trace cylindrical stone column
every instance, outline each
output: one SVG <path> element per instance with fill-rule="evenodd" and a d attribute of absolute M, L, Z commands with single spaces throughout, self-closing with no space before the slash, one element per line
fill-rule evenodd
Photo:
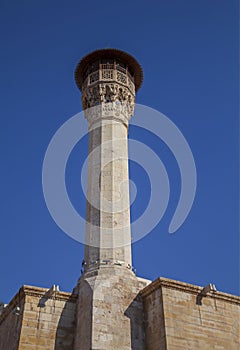
<path fill-rule="evenodd" d="M 136 60 L 128 54 L 122 51 L 114 49 L 103 49 L 91 53 L 82 59 L 78 65 L 75 74 L 77 84 L 82 92 L 82 105 L 88 122 L 89 130 L 88 181 L 87 198 L 84 273 L 90 272 L 104 266 L 119 265 L 131 269 L 132 262 L 131 255 L 130 204 L 129 199 L 128 148 L 127 136 L 128 130 L 128 123 L 134 111 L 135 91 L 140 87 L 142 80 L 142 69 Z"/>
<path fill-rule="evenodd" d="M 147 283 L 138 279 L 131 270 L 131 240 L 128 161 L 128 144 L 127 137 L 129 120 L 134 112 L 135 93 L 142 83 L 142 69 L 135 59 L 126 53 L 115 49 L 106 49 L 93 52 L 82 59 L 76 69 L 76 82 L 82 92 L 82 105 L 88 122 L 89 132 L 88 177 L 84 269 L 84 271 L 75 290 L 78 291 L 78 303 L 76 315 L 76 326 L 74 346 L 74 350 L 104 349 L 113 350 L 117 349 L 121 350 L 144 349 L 143 305 L 141 298 L 138 293 Z"/>

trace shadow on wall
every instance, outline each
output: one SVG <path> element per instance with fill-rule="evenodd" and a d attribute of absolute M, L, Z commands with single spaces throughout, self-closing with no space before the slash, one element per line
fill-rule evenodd
<path fill-rule="evenodd" d="M 74 341 L 75 323 L 76 303 L 76 299 L 73 294 L 69 296 L 67 301 L 61 298 L 63 297 L 58 297 L 58 293 L 55 294 L 51 288 L 42 296 L 38 303 L 38 307 L 42 308 L 44 314 L 45 306 L 51 307 L 50 314 L 51 312 L 51 319 L 50 328 L 52 323 L 53 328 L 48 330 L 53 333 L 56 329 L 55 338 L 54 350 L 73 350 Z M 43 321 L 41 319 L 39 316 L 39 323 Z"/>
<path fill-rule="evenodd" d="M 66 302 L 61 314 L 57 328 L 56 332 L 55 345 L 54 350 L 73 350 L 74 346 L 75 321 L 75 310 L 69 309 L 69 305 L 71 307 L 73 306 L 71 302 Z"/>
<path fill-rule="evenodd" d="M 73 350 L 74 348 L 74 338 L 76 322 L 75 320 L 76 310 L 76 303 L 71 301 L 66 301 L 59 318 L 59 320 L 56 331 L 55 344 L 54 350 Z"/>
<path fill-rule="evenodd" d="M 82 292 L 78 296 L 76 311 L 77 317 L 75 337 L 74 346 L 75 349 L 88 350 L 92 349 L 92 314 L 93 296 L 93 292 L 91 287 L 88 282 L 81 278 L 79 286 L 79 290 Z M 61 350 L 66 348 L 55 348 L 55 350 Z"/>
<path fill-rule="evenodd" d="M 20 294 L 21 288 L 17 295 L 12 300 L 3 310 L 0 315 L 0 350 L 15 349 L 19 349 L 19 342 L 21 330 L 23 314 L 24 298 L 20 298 Z"/>
<path fill-rule="evenodd" d="M 140 296 L 140 292 L 134 299 L 125 312 L 124 315 L 130 319 L 131 331 L 131 350 L 140 350 L 145 349 L 145 342 L 144 329 L 143 308 L 143 304 L 141 294 Z"/>

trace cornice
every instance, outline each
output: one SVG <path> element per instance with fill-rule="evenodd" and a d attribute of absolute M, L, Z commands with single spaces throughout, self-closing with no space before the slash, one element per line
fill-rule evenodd
<path fill-rule="evenodd" d="M 9 303 L 5 308 L 0 315 L 0 324 L 2 323 L 4 319 L 8 316 L 9 313 L 13 311 L 15 307 L 22 303 L 26 296 L 34 296 L 32 297 L 51 299 L 55 300 L 73 302 L 71 303 L 76 303 L 78 296 L 75 294 L 68 292 L 59 291 L 55 291 L 51 293 L 49 288 L 44 288 L 33 286 L 23 285 L 19 290 L 17 294 L 13 297 Z"/>
<path fill-rule="evenodd" d="M 141 293 L 143 297 L 146 297 L 155 291 L 155 290 L 164 288 L 181 291 L 183 292 L 192 294 L 197 296 L 202 294 L 203 287 L 182 282 L 166 278 L 160 277 L 154 281 L 142 290 Z M 240 297 L 235 295 L 230 294 L 217 291 L 218 292 L 208 293 L 207 292 L 206 297 L 208 297 L 221 300 L 239 305 L 240 305 Z"/>
<path fill-rule="evenodd" d="M 22 293 L 25 295 L 40 297 L 45 297 L 49 299 L 51 299 L 63 301 L 67 301 L 76 302 L 78 296 L 69 292 L 59 291 L 55 291 L 51 293 L 50 294 L 50 290 L 51 289 L 25 285 L 20 289 L 20 293 Z"/>

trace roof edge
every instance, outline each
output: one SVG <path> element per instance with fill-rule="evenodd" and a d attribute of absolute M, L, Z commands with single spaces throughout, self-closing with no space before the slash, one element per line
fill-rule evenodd
<path fill-rule="evenodd" d="M 99 49 L 91 52 L 83 57 L 78 63 L 74 74 L 76 83 L 80 90 L 82 90 L 83 79 L 83 75 L 88 65 L 98 59 L 110 58 L 114 58 L 118 59 L 123 62 L 130 68 L 134 75 L 135 81 L 135 86 L 136 92 L 142 84 L 143 80 L 143 71 L 141 66 L 138 62 L 133 56 L 126 52 L 115 48 L 106 48 L 104 49 Z"/>

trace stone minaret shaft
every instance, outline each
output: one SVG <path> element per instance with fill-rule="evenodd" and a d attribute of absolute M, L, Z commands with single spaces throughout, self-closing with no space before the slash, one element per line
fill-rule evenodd
<path fill-rule="evenodd" d="M 120 263 L 131 267 L 131 244 L 130 223 L 129 200 L 128 175 L 127 126 L 122 121 L 111 116 L 107 120 L 103 111 L 101 111 L 100 120 L 94 123 L 89 125 L 89 149 L 88 168 L 87 217 L 85 247 L 85 253 L 86 269 L 93 269 L 96 265 Z"/>
<path fill-rule="evenodd" d="M 88 179 L 86 225 L 84 267 L 86 273 L 102 266 L 115 264 L 131 268 L 132 263 L 131 252 L 130 214 L 129 193 L 128 152 L 127 136 L 129 120 L 133 114 L 135 97 L 135 91 L 140 85 L 142 72 L 138 63 L 129 55 L 118 50 L 108 49 L 94 52 L 81 60 L 76 70 L 76 81 L 82 92 L 82 105 L 88 122 L 89 132 Z"/>
<path fill-rule="evenodd" d="M 89 132 L 88 179 L 84 271 L 76 288 L 78 292 L 78 303 L 76 315 L 77 322 L 74 346 L 74 350 L 97 350 L 101 349 L 116 350 L 144 350 L 143 305 L 138 293 L 147 284 L 135 276 L 131 268 L 131 243 L 129 189 L 128 160 L 128 145 L 127 140 L 128 124 L 134 110 L 135 92 L 140 87 L 142 79 L 142 72 L 141 68 L 135 59 L 126 53 L 115 49 L 106 49 L 92 52 L 81 60 L 76 70 L 76 82 L 82 92 L 82 105 L 88 122 Z"/>

